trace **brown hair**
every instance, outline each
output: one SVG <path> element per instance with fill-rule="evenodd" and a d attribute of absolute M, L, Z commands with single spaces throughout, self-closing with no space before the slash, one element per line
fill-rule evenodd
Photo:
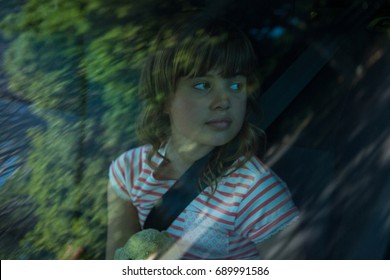
<path fill-rule="evenodd" d="M 249 40 L 244 33 L 231 23 L 225 20 L 200 15 L 182 17 L 173 25 L 169 25 L 162 28 L 151 48 L 151 55 L 146 62 L 141 75 L 139 87 L 140 98 L 144 101 L 144 107 L 138 123 L 138 136 L 141 143 L 152 145 L 152 149 L 147 160 L 152 167 L 151 158 L 168 139 L 170 135 L 170 122 L 169 117 L 164 111 L 164 106 L 169 98 L 175 91 L 178 80 L 182 77 L 202 75 L 213 69 L 220 69 L 222 77 L 232 77 L 238 74 L 246 76 L 248 93 L 248 107 L 253 104 L 254 96 L 258 88 L 258 81 L 256 77 L 257 66 L 255 53 Z M 203 183 L 215 190 L 220 175 L 227 175 L 239 168 L 255 154 L 265 134 L 248 122 L 246 118 L 238 135 L 230 142 L 214 150 L 213 154 L 200 179 L 200 185 Z M 242 155 L 244 160 L 237 161 Z M 231 166 L 226 163 L 236 162 Z"/>

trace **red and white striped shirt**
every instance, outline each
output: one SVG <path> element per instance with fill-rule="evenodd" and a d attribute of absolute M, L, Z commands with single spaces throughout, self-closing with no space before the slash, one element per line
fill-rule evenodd
<path fill-rule="evenodd" d="M 174 237 L 193 243 L 183 257 L 185 259 L 260 259 L 255 244 L 267 239 L 284 228 L 298 216 L 298 210 L 294 204 L 286 184 L 256 157 L 252 157 L 245 165 L 227 177 L 223 177 L 219 182 L 215 193 L 209 199 L 210 188 L 207 188 L 195 198 L 167 229 L 168 233 Z M 154 171 L 146 162 L 147 155 L 151 148 L 148 144 L 125 152 L 111 164 L 109 174 L 111 184 L 118 195 L 131 203 L 137 208 L 140 224 L 142 228 L 146 218 L 156 202 L 176 181 L 172 180 L 157 180 L 154 175 Z M 158 166 L 164 159 L 157 154 L 152 157 L 152 162 Z"/>

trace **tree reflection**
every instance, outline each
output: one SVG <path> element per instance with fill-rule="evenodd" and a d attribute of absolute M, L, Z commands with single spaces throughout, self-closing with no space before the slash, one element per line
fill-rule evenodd
<path fill-rule="evenodd" d="M 356 1 L 354 5 L 330 5 L 336 1 L 256 1 L 252 0 L 230 1 L 151 0 L 143 1 L 60 0 L 52 1 L 35 0 L 13 1 L 0 0 L 0 56 L 2 61 L 0 75 L 0 182 L 1 187 L 0 258 L 76 258 L 95 259 L 104 258 L 106 219 L 106 188 L 108 167 L 112 159 L 135 144 L 134 120 L 140 106 L 136 96 L 139 72 L 151 40 L 163 22 L 167 22 L 178 12 L 200 7 L 211 13 L 228 16 L 252 37 L 262 67 L 258 73 L 266 91 L 314 39 L 342 34 L 346 32 L 333 27 L 346 9 L 354 26 L 362 27 L 380 7 L 379 1 Z M 303 213 L 303 226 L 292 240 L 287 240 L 277 253 L 298 248 L 307 252 L 308 258 L 356 258 L 361 256 L 380 258 L 382 253 L 375 244 L 388 242 L 390 221 L 387 199 L 390 180 L 386 172 L 389 168 L 388 109 L 390 105 L 389 80 L 385 70 L 389 65 L 388 33 L 369 33 L 363 28 L 358 30 L 355 37 L 348 37 L 334 57 L 268 129 L 270 147 L 268 158 L 279 175 L 288 182 Z M 372 251 L 368 250 L 366 244 L 373 244 Z M 318 44 L 319 53 L 324 45 Z"/>

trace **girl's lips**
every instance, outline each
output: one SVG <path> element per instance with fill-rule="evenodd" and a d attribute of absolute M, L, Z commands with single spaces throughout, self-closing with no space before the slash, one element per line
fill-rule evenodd
<path fill-rule="evenodd" d="M 230 126 L 232 121 L 229 119 L 215 119 L 217 120 L 213 120 L 206 122 L 207 125 L 213 128 L 220 130 L 226 129 Z"/>

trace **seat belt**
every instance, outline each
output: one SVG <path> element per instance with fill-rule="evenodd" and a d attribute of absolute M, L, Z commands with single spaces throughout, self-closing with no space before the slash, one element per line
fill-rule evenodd
<path fill-rule="evenodd" d="M 208 162 L 213 151 L 193 163 L 192 165 L 158 201 L 149 214 L 144 224 L 143 229 L 152 228 L 162 231 L 167 229 L 172 223 L 200 192 L 199 188 L 197 187 L 199 180 L 201 174 Z"/>

